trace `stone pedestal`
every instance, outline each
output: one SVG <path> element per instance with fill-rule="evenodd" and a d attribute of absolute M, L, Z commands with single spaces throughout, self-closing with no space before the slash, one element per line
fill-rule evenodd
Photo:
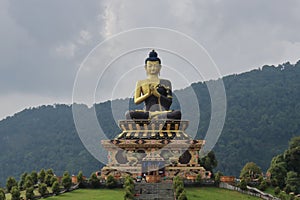
<path fill-rule="evenodd" d="M 101 176 L 104 178 L 110 174 L 116 176 L 116 175 L 120 176 L 130 175 L 134 178 L 140 176 L 144 178 L 148 175 L 148 180 L 158 181 L 158 177 L 166 177 L 171 178 L 177 175 L 187 178 L 194 177 L 198 174 L 205 175 L 205 169 L 198 164 L 199 151 L 204 143 L 204 140 L 193 140 L 184 132 L 188 126 L 188 121 L 180 120 L 125 120 L 118 123 L 122 131 L 117 137 L 112 140 L 105 140 L 101 141 L 104 148 L 108 150 L 108 164 L 101 171 Z"/>

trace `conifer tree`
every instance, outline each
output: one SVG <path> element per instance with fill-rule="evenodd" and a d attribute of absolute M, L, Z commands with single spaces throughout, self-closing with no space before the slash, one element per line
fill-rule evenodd
<path fill-rule="evenodd" d="M 44 183 L 45 179 L 46 173 L 44 169 L 40 169 L 42 170 L 38 173 L 38 180 L 40 183 Z"/>
<path fill-rule="evenodd" d="M 65 189 L 68 190 L 71 188 L 72 184 L 72 180 L 69 173 L 66 171 L 63 176 L 62 180 L 62 184 Z"/>
<path fill-rule="evenodd" d="M 38 175 L 36 171 L 32 171 L 31 173 L 31 177 L 34 185 L 38 183 Z"/>
<path fill-rule="evenodd" d="M 60 191 L 60 187 L 58 181 L 55 181 L 52 186 L 52 190 L 54 194 L 58 195 Z"/>
<path fill-rule="evenodd" d="M 6 198 L 4 190 L 1 188 L 0 189 L 0 200 L 5 200 Z"/>
<path fill-rule="evenodd" d="M 26 188 L 26 195 L 25 193 L 26 197 L 26 200 L 30 200 L 34 199 L 34 187 L 28 187 L 30 188 Z"/>
<path fill-rule="evenodd" d="M 17 186 L 13 186 L 11 190 L 11 200 L 20 200 L 20 192 Z"/>
<path fill-rule="evenodd" d="M 11 191 L 13 187 L 18 185 L 17 182 L 14 177 L 8 177 L 7 181 L 6 182 L 6 188 L 8 192 L 12 192 Z"/>
<path fill-rule="evenodd" d="M 38 187 L 38 191 L 42 197 L 46 195 L 47 193 L 48 195 L 47 185 L 44 183 L 39 183 Z"/>

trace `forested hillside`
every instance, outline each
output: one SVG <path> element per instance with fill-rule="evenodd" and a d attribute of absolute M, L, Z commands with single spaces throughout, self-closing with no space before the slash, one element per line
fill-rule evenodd
<path fill-rule="evenodd" d="M 300 61 L 295 66 L 288 63 L 277 66 L 264 66 L 260 69 L 237 75 L 231 75 L 223 78 L 227 97 L 227 111 L 225 125 L 221 136 L 214 149 L 219 163 L 218 169 L 228 175 L 238 175 L 245 163 L 252 161 L 258 164 L 264 171 L 268 168 L 272 157 L 280 153 L 287 148 L 289 139 L 300 134 Z M 59 176 L 66 170 L 77 174 L 78 170 L 82 170 L 87 177 L 92 172 L 100 169 L 101 164 L 90 155 L 83 146 L 76 132 L 72 116 L 72 107 L 67 105 L 53 105 L 27 109 L 3 120 L 0 123 L 0 182 L 2 186 L 8 176 L 20 177 L 21 172 L 52 168 Z M 205 83 L 199 82 L 191 85 L 196 92 L 200 102 L 201 116 L 198 135 L 199 138 L 204 138 L 210 119 L 210 97 Z M 113 137 L 118 134 L 119 130 L 112 118 L 111 107 L 111 101 L 95 105 L 100 124 L 109 137 Z M 115 100 L 113 105 L 124 104 L 124 100 Z M 175 102 L 173 107 L 180 107 Z"/>

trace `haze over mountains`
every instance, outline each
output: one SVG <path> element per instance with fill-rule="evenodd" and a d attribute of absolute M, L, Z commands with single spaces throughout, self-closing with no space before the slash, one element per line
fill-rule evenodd
<path fill-rule="evenodd" d="M 220 137 L 214 149 L 219 163 L 217 169 L 228 175 L 238 176 L 241 169 L 248 161 L 256 162 L 265 172 L 269 166 L 272 157 L 281 153 L 287 148 L 288 142 L 292 137 L 300 135 L 300 60 L 294 65 L 287 63 L 276 66 L 264 66 L 259 69 L 237 75 L 231 75 L 223 78 L 227 99 L 227 110 L 224 128 Z M 37 108 L 26 109 L 12 116 L 0 121 L 0 167 L 0 182 L 3 187 L 7 176 L 14 176 L 18 178 L 23 172 L 28 171 L 52 168 L 59 176 L 66 170 L 76 175 L 82 169 L 85 175 L 89 176 L 91 172 L 100 170 L 102 164 L 90 155 L 81 143 L 75 128 L 72 113 L 72 107 L 68 105 L 55 105 L 53 106 L 41 106 Z M 211 113 L 211 102 L 208 90 L 205 82 L 191 84 L 198 98 L 201 112 L 197 138 L 204 138 L 209 124 Z M 111 104 L 119 106 L 121 112 L 127 100 L 116 100 L 95 105 L 99 122 L 107 136 L 111 138 L 120 133 L 119 129 L 112 116 L 111 109 Z M 183 93 L 191 88 L 175 91 L 175 94 Z M 174 101 L 173 108 L 179 108 L 178 102 Z M 193 115 L 192 111 L 188 111 L 187 115 Z M 84 109 L 89 109 L 83 105 L 79 105 Z"/>

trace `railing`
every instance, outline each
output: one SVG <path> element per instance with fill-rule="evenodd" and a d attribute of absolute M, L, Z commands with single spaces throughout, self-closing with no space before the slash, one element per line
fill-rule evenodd
<path fill-rule="evenodd" d="M 271 195 L 272 194 L 265 193 L 261 191 L 256 188 L 251 187 L 247 186 L 247 189 L 251 191 L 249 191 L 241 190 L 239 187 L 233 186 L 227 183 L 221 182 L 219 185 L 220 188 L 222 188 L 237 191 L 241 193 L 246 194 L 253 196 L 254 196 L 267 200 L 280 200 L 280 199 Z"/>

